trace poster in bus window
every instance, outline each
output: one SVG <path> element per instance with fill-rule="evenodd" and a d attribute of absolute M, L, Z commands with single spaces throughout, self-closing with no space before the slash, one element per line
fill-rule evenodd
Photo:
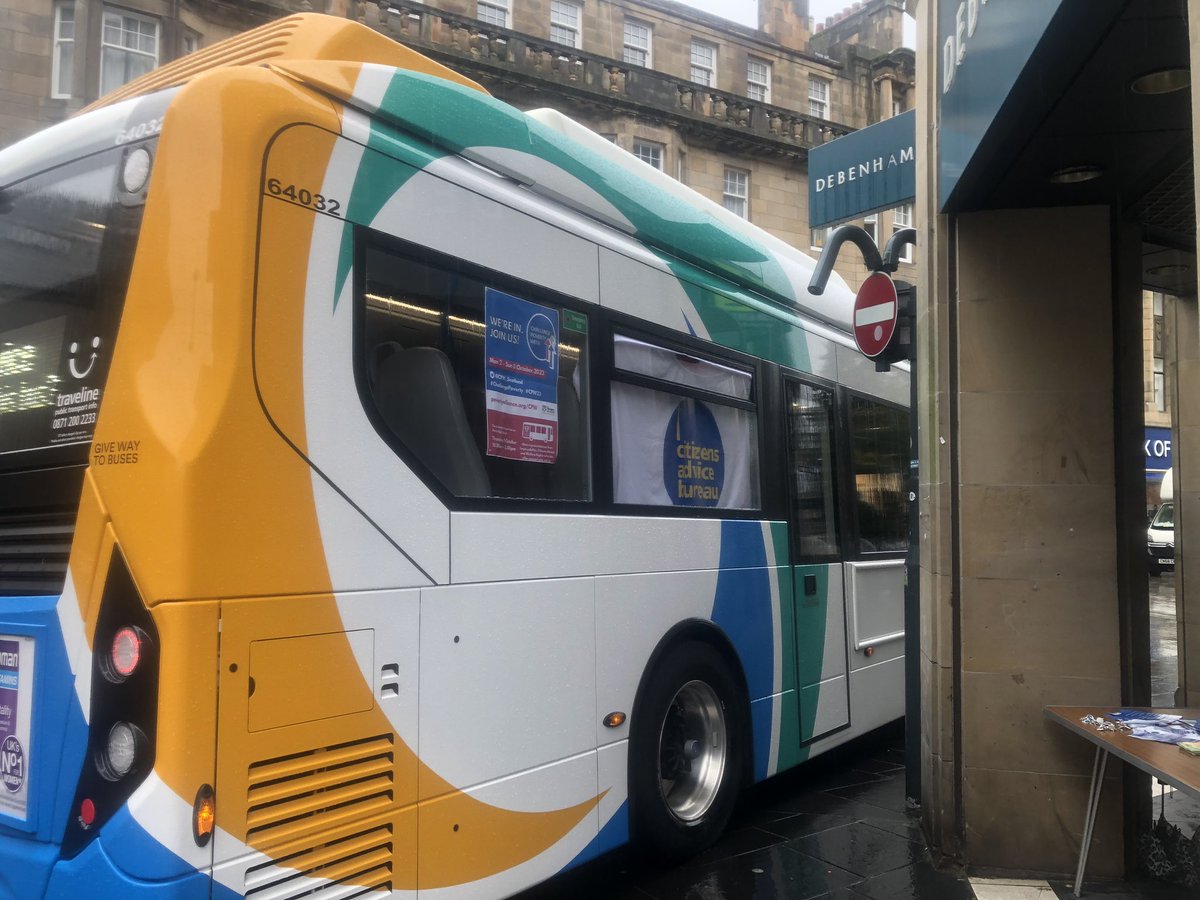
<path fill-rule="evenodd" d="M 26 636 L 0 635 L 0 813 L 23 821 L 27 816 L 30 751 L 31 712 L 33 692 L 34 640 Z"/>
<path fill-rule="evenodd" d="M 558 381 L 559 319 L 557 310 L 531 302 L 488 287 L 485 293 L 485 352 L 487 455 L 535 463 L 554 463 L 558 452 Z"/>

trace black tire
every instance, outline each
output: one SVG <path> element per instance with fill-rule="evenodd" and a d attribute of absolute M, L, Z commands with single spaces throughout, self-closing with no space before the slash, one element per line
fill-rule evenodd
<path fill-rule="evenodd" d="M 1153 561 L 1148 563 L 1148 571 L 1151 576 L 1158 576 L 1163 573 L 1163 569 L 1160 565 Z"/>
<path fill-rule="evenodd" d="M 709 644 L 689 640 L 670 649 L 644 678 L 631 724 L 628 771 L 631 838 L 638 849 L 677 860 L 691 856 L 715 842 L 730 820 L 744 776 L 748 734 L 748 715 L 741 685 L 720 653 Z"/>

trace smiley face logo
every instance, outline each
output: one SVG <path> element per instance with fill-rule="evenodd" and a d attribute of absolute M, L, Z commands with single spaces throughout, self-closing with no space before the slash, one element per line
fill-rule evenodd
<path fill-rule="evenodd" d="M 70 356 L 68 361 L 71 374 L 77 379 L 83 379 L 90 373 L 98 357 L 98 352 L 101 342 L 100 336 L 94 336 L 91 342 L 92 352 L 86 368 L 82 371 L 79 370 L 75 356 L 79 351 L 79 346 L 78 342 L 72 342 L 69 348 Z"/>

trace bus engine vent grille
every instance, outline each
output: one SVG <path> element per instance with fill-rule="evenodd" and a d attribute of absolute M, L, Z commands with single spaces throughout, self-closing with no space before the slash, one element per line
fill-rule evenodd
<path fill-rule="evenodd" d="M 302 897 L 317 900 L 349 900 L 378 892 L 387 896 L 392 890 L 393 831 L 390 823 L 379 827 L 354 833 L 287 856 L 249 867 L 245 879 L 245 897 L 254 900 L 297 900 Z"/>
<path fill-rule="evenodd" d="M 390 733 L 254 763 L 249 766 L 247 800 L 247 841 L 271 859 L 246 870 L 246 896 L 266 900 L 289 900 L 301 897 L 343 900 L 381 890 L 390 890 L 393 852 L 391 815 L 394 810 L 394 738 Z"/>
<path fill-rule="evenodd" d="M 60 593 L 65 583 L 71 544 L 74 530 L 74 514 L 66 515 L 5 516 L 0 523 L 0 595 L 15 596 L 47 595 Z"/>

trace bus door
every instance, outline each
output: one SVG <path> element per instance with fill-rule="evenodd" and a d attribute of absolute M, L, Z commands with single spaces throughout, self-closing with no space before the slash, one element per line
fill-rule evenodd
<path fill-rule="evenodd" d="M 834 387 L 785 375 L 787 458 L 787 472 L 795 618 L 795 636 L 801 741 L 808 742 L 849 725 L 849 691 L 847 667 L 844 582 L 840 551 L 837 498 L 836 399 Z"/>

